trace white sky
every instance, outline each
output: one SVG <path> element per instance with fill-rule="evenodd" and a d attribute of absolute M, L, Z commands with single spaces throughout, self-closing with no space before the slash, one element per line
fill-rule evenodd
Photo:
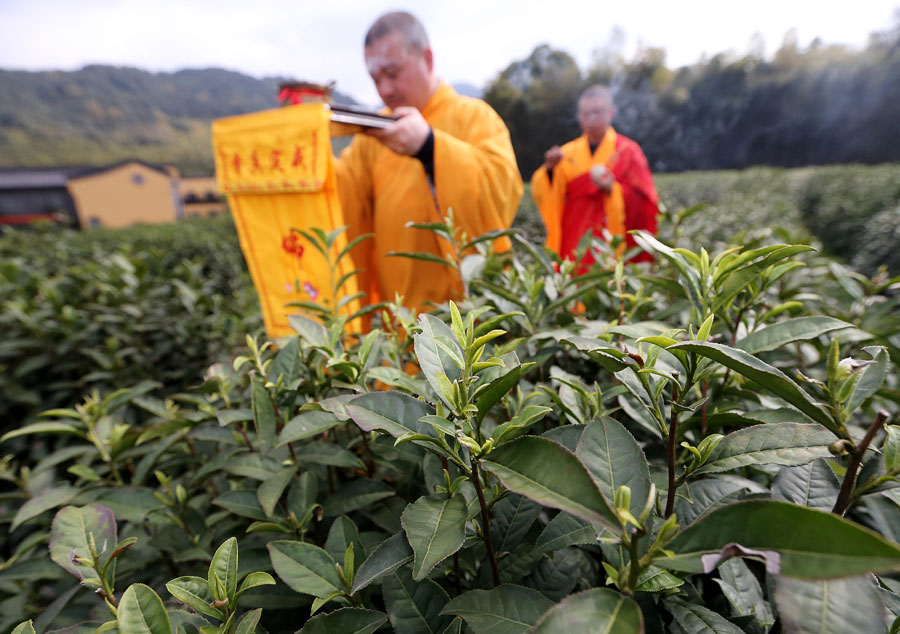
<path fill-rule="evenodd" d="M 616 0 L 424 0 L 404 6 L 376 0 L 37 0 L 0 0 L 0 68 L 30 70 L 73 70 L 92 63 L 132 66 L 154 71 L 172 71 L 184 68 L 222 67 L 259 77 L 280 76 L 323 82 L 335 80 L 339 90 L 373 106 L 379 101 L 362 64 L 362 39 L 370 23 L 384 11 L 407 7 L 419 16 L 430 35 L 439 76 L 451 82 L 467 82 L 483 87 L 511 62 L 526 57 L 538 44 L 545 43 L 573 54 L 583 71 L 589 65 L 594 51 L 607 44 L 616 27 L 624 34 L 624 54 L 629 59 L 640 45 L 665 48 L 669 67 L 681 66 L 724 51 L 747 52 L 755 35 L 761 36 L 768 56 L 780 46 L 786 32 L 795 28 L 800 46 L 806 46 L 817 36 L 827 43 L 864 47 L 869 34 L 896 25 L 900 0 Z"/>

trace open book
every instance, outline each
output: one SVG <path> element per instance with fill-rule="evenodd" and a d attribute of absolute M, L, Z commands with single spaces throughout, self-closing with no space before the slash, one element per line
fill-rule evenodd
<path fill-rule="evenodd" d="M 330 129 L 332 137 L 344 136 L 358 133 L 367 128 L 387 128 L 396 120 L 392 117 L 363 107 L 338 104 L 329 104 L 328 106 L 331 111 L 331 124 Z"/>

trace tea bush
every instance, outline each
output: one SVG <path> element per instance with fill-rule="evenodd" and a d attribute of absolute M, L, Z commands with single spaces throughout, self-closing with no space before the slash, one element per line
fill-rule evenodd
<path fill-rule="evenodd" d="M 14 428 L 42 409 L 72 405 L 91 389 L 110 390 L 131 386 L 142 380 L 154 380 L 175 391 L 200 383 L 204 368 L 224 355 L 228 357 L 247 332 L 259 328 L 258 307 L 230 219 L 215 219 L 114 231 L 104 230 L 81 233 L 51 228 L 10 232 L 0 237 L 0 333 L 0 418 L 4 429 Z"/>
<path fill-rule="evenodd" d="M 457 234 L 449 221 L 424 227 L 478 252 L 447 263 L 464 278 L 466 296 L 421 316 L 393 304 L 375 310 L 371 333 L 346 336 L 345 317 L 291 317 L 297 335 L 272 344 L 249 336 L 246 351 L 230 363 L 212 365 L 199 388 L 163 395 L 149 383 L 87 397 L 76 407 L 46 411 L 39 422 L 8 432 L 0 443 L 28 442 L 31 454 L 3 460 L 0 629 L 27 632 L 232 632 L 640 632 L 896 632 L 900 626 L 900 427 L 896 425 L 900 396 L 893 367 L 900 351 L 897 279 L 865 277 L 801 245 L 778 244 L 768 234 L 722 250 L 673 248 L 645 233 L 637 238 L 658 260 L 647 267 L 616 263 L 605 244 L 583 245 L 609 264 L 581 276 L 517 234 L 512 253 L 497 255 Z"/>

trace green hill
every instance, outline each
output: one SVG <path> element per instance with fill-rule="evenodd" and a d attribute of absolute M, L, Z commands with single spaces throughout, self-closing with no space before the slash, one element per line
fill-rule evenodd
<path fill-rule="evenodd" d="M 186 174 L 210 173 L 213 163 L 210 136 L 210 123 L 213 119 L 275 107 L 277 87 L 283 78 L 256 78 L 223 69 L 196 69 L 167 73 L 153 73 L 138 69 L 94 65 L 72 72 L 53 71 L 35 72 L 0 70 L 0 167 L 76 164 L 103 164 L 134 157 L 151 162 L 175 163 Z M 335 100 L 354 104 L 353 98 L 337 93 Z"/>

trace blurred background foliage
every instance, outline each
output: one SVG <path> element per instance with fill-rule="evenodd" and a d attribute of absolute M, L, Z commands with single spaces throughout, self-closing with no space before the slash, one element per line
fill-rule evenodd
<path fill-rule="evenodd" d="M 761 45 L 742 56 L 725 53 L 674 70 L 667 67 L 665 49 L 645 48 L 626 60 L 614 38 L 607 47 L 597 51 L 592 65 L 582 70 L 568 53 L 545 45 L 537 47 L 527 58 L 511 63 L 487 89 L 484 97 L 508 123 L 522 174 L 527 178 L 541 164 L 544 151 L 551 146 L 580 135 L 575 115 L 577 96 L 588 85 L 599 82 L 611 85 L 615 93 L 618 113 L 613 126 L 641 144 L 654 171 L 733 169 L 755 165 L 794 166 L 857 162 L 871 164 L 900 160 L 900 126 L 895 105 L 900 97 L 900 26 L 872 35 L 862 52 L 817 41 L 803 50 L 790 32 L 772 59 L 764 59 Z"/>
<path fill-rule="evenodd" d="M 245 334 L 262 328 L 258 304 L 230 217 L 181 221 L 177 224 L 133 227 L 125 230 L 97 230 L 84 233 L 49 225 L 8 232 L 0 238 L 0 346 L 0 427 L 8 431 L 40 410 L 71 405 L 92 390 L 110 391 L 150 379 L 163 384 L 167 392 L 182 390 L 201 382 L 204 370 L 218 359 L 231 357 L 236 345 L 243 343 Z"/>
<path fill-rule="evenodd" d="M 900 20 L 892 27 L 873 34 L 862 51 L 815 41 L 804 49 L 790 32 L 772 58 L 765 58 L 761 41 L 744 54 L 722 53 L 679 68 L 668 67 L 664 48 L 642 48 L 629 59 L 624 56 L 624 37 L 613 36 L 600 48 L 587 68 L 580 68 L 569 53 L 541 44 L 527 57 L 513 62 L 484 88 L 483 96 L 508 123 L 522 174 L 528 179 L 549 146 L 578 136 L 574 102 L 585 85 L 602 81 L 614 87 L 618 106 L 616 129 L 640 142 L 655 172 L 732 169 L 756 165 L 791 167 L 814 164 L 858 163 L 871 164 L 900 161 L 900 130 L 896 105 L 900 99 Z M 276 107 L 277 77 L 258 79 L 223 69 L 197 69 L 155 74 L 140 69 L 93 65 L 74 72 L 0 71 L 0 166 L 103 164 L 137 156 L 147 161 L 174 163 L 187 175 L 211 173 L 213 164 L 208 124 L 216 118 Z M 352 96 L 336 92 L 335 101 L 353 103 Z M 470 95 L 473 87 L 459 84 L 459 90 Z"/>

